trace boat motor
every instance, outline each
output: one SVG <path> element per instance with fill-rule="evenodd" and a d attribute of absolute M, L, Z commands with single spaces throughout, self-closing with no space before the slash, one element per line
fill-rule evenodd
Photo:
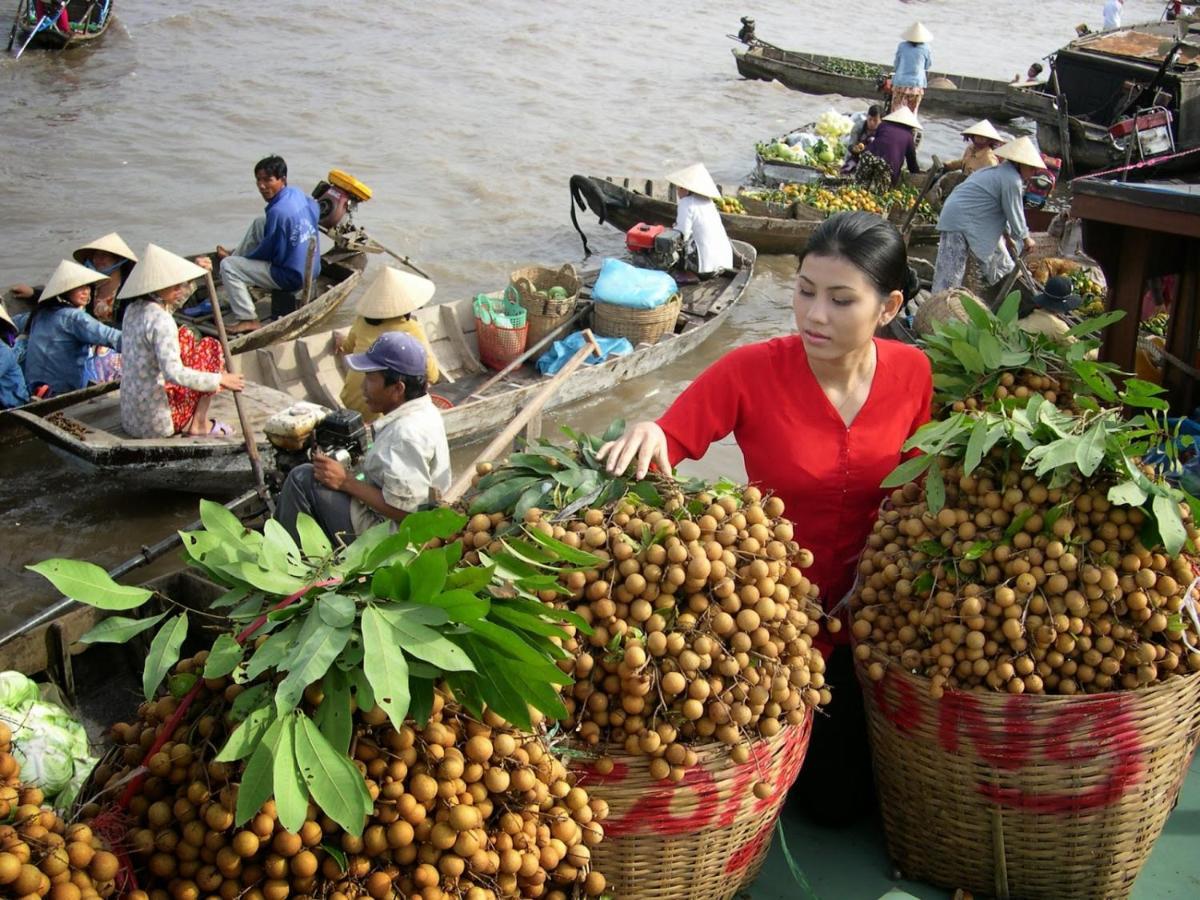
<path fill-rule="evenodd" d="M 335 238 L 340 234 L 354 232 L 356 228 L 353 222 L 353 214 L 359 203 L 370 199 L 372 195 L 371 189 L 346 172 L 334 169 L 330 171 L 326 180 L 319 182 L 311 195 L 317 200 L 319 211 L 319 227 Z"/>
<path fill-rule="evenodd" d="M 370 446 L 370 436 L 361 414 L 353 410 L 342 409 L 331 412 L 316 404 L 301 402 L 271 416 L 266 423 L 263 430 L 275 450 L 275 460 L 279 487 L 291 470 L 310 461 L 314 452 L 320 452 L 349 469 L 364 456 Z"/>
<path fill-rule="evenodd" d="M 638 223 L 626 232 L 626 245 L 633 265 L 644 268 L 650 268 L 668 271 L 680 264 L 684 254 L 683 238 L 679 231 L 660 225 L 652 225 L 645 223 Z"/>

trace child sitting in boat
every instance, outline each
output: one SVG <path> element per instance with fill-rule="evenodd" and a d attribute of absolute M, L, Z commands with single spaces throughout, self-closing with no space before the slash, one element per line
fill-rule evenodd
<path fill-rule="evenodd" d="M 29 395 L 24 376 L 13 348 L 18 333 L 18 329 L 2 303 L 0 303 L 0 409 L 7 409 L 21 406 L 29 401 Z"/>
<path fill-rule="evenodd" d="M 357 317 L 346 336 L 334 334 L 336 350 L 339 355 L 365 352 L 382 334 L 393 332 L 407 333 L 420 340 L 426 349 L 428 384 L 435 383 L 439 377 L 439 370 L 422 327 L 412 316 L 413 312 L 427 304 L 435 293 L 433 281 L 387 266 L 357 303 Z M 372 422 L 379 414 L 370 408 L 362 392 L 364 374 L 350 369 L 346 374 L 340 397 L 343 406 L 361 413 L 365 422 Z"/>
<path fill-rule="evenodd" d="M 105 280 L 105 276 L 65 259 L 60 263 L 42 291 L 40 300 L 26 322 L 27 350 L 24 362 L 26 383 L 32 387 L 46 385 L 44 393 L 61 394 L 86 386 L 85 366 L 90 349 L 95 345 L 121 350 L 122 342 L 121 332 L 100 322 L 84 310 L 92 300 L 92 285 Z"/>
<path fill-rule="evenodd" d="M 129 302 L 124 321 L 123 375 L 120 396 L 121 427 L 129 436 L 141 438 L 168 437 L 174 434 L 225 436 L 232 434 L 230 426 L 207 417 L 213 394 L 222 389 L 243 390 L 244 376 L 224 371 L 221 345 L 210 337 L 197 342 L 189 329 L 177 327 L 170 313 L 187 299 L 189 283 L 205 274 L 205 269 L 150 243 L 117 298 Z"/>
<path fill-rule="evenodd" d="M 713 201 L 721 195 L 719 189 L 703 164 L 697 163 L 666 176 L 667 181 L 677 187 L 678 211 L 674 227 L 682 236 L 685 249 L 685 268 L 698 274 L 702 280 L 733 268 L 732 246 L 727 236 L 718 211 Z"/>

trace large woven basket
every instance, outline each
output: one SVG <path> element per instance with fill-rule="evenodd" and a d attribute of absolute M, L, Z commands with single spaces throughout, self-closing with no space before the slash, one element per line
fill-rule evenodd
<path fill-rule="evenodd" d="M 956 288 L 930 296 L 921 304 L 914 315 L 913 326 L 918 335 L 929 335 L 937 323 L 953 320 L 963 322 L 970 321 L 963 305 L 972 302 L 985 309 L 983 302 L 970 291 L 964 288 Z"/>
<path fill-rule="evenodd" d="M 1200 727 L 1200 673 L 1180 676 L 1141 690 L 1090 695 L 1048 696 L 948 691 L 938 701 L 930 697 L 928 680 L 889 665 L 881 682 L 870 681 L 861 662 L 857 671 L 864 689 L 876 779 L 889 852 L 904 876 L 999 897 L 1094 900 L 1127 897 L 1175 802 L 1192 757 Z"/>
<path fill-rule="evenodd" d="M 758 876 L 769 850 L 773 830 L 785 796 L 798 775 L 808 748 L 812 722 L 811 712 L 800 725 L 785 726 L 776 736 L 753 743 L 749 761 L 738 766 L 730 761 L 728 748 L 718 743 L 695 748 L 700 758 L 679 783 L 651 778 L 648 757 L 613 754 L 614 768 L 607 776 L 596 773 L 589 763 L 577 759 L 570 764 L 591 797 L 605 800 L 609 807 L 604 839 L 592 852 L 593 867 L 605 875 L 612 895 L 619 900 L 729 900 Z M 761 800 L 753 795 L 753 787 L 759 780 L 771 785 L 771 793 Z"/>
<path fill-rule="evenodd" d="M 527 310 L 528 335 L 527 343 L 532 345 L 572 315 L 576 307 L 581 281 L 573 265 L 567 263 L 557 270 L 538 266 L 525 267 L 511 272 L 510 284 L 518 295 L 520 304 Z M 567 292 L 567 297 L 560 299 L 550 298 L 549 291 L 558 286 Z"/>
<path fill-rule="evenodd" d="M 593 331 L 599 335 L 609 337 L 625 337 L 635 346 L 642 343 L 654 344 L 664 335 L 673 332 L 682 304 L 680 294 L 675 294 L 665 303 L 653 309 L 635 309 L 594 300 L 593 311 Z"/>

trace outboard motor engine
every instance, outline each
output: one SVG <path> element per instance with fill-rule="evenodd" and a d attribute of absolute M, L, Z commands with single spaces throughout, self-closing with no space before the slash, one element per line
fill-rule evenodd
<path fill-rule="evenodd" d="M 683 241 L 681 233 L 674 229 L 669 229 L 664 226 L 639 223 L 626 232 L 626 247 L 630 254 L 632 264 L 639 267 L 668 271 L 677 266 L 683 260 Z"/>
<path fill-rule="evenodd" d="M 317 200 L 319 211 L 319 227 L 335 237 L 342 232 L 351 232 L 355 230 L 352 218 L 358 204 L 370 199 L 372 195 L 371 189 L 347 173 L 336 169 L 330 171 L 326 180 L 318 183 L 311 195 Z"/>

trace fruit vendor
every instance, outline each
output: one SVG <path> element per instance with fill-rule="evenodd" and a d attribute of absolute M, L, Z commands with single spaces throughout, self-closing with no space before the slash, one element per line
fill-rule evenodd
<path fill-rule="evenodd" d="M 945 164 L 946 171 L 961 171 L 966 177 L 981 169 L 997 165 L 999 161 L 994 151 L 1004 143 L 1004 139 L 987 119 L 978 122 L 961 132 L 966 145 L 962 157 L 958 160 L 953 160 Z"/>
<path fill-rule="evenodd" d="M 227 330 L 229 334 L 241 334 L 256 330 L 261 324 L 249 291 L 251 285 L 273 290 L 299 291 L 305 283 L 305 270 L 309 241 L 317 238 L 318 208 L 315 200 L 287 183 L 287 164 L 280 156 L 269 156 L 259 161 L 254 168 L 256 187 L 267 206 L 264 215 L 253 222 L 235 251 L 231 252 L 220 246 L 216 250 L 220 263 L 221 278 L 227 289 L 234 321 Z M 320 271 L 319 253 L 315 253 L 311 275 L 315 279 Z"/>
<path fill-rule="evenodd" d="M 718 211 L 713 201 L 720 196 L 720 191 L 709 173 L 702 163 L 696 163 L 667 176 L 668 182 L 676 187 L 679 198 L 677 216 L 674 227 L 682 236 L 685 249 L 685 268 L 707 278 L 733 267 L 733 252 Z"/>
<path fill-rule="evenodd" d="M 1025 251 L 1034 247 L 1025 218 L 1023 198 L 1025 183 L 1037 172 L 1045 169 L 1045 164 L 1029 137 L 1022 137 L 993 151 L 1003 164 L 977 171 L 953 190 L 942 209 L 937 225 L 940 236 L 931 290 L 933 294 L 963 286 L 979 294 L 984 286 L 994 285 L 1013 269 L 1014 263 L 1001 239 L 1006 232 L 1014 241 L 1023 242 Z"/>
<path fill-rule="evenodd" d="M 893 107 L 908 107 L 914 114 L 918 111 L 927 83 L 927 73 L 932 64 L 928 43 L 934 36 L 918 21 L 905 31 L 895 53 L 892 81 Z"/>
<path fill-rule="evenodd" d="M 357 316 L 346 337 L 336 336 L 337 352 L 343 354 L 366 351 L 383 333 L 398 332 L 410 334 L 422 342 L 427 354 L 427 380 L 429 384 L 436 382 L 440 373 L 421 324 L 412 317 L 412 313 L 428 303 L 436 289 L 431 280 L 386 266 L 360 300 L 356 310 Z M 340 397 L 343 406 L 361 413 L 365 422 L 372 422 L 379 415 L 367 405 L 363 392 L 364 373 L 352 370 L 346 373 Z"/>
<path fill-rule="evenodd" d="M 442 416 L 427 393 L 427 363 L 425 347 L 417 337 L 399 331 L 382 334 L 365 352 L 348 355 L 344 360 L 350 369 L 364 373 L 362 392 L 368 407 L 381 416 L 374 424 L 373 444 L 362 461 L 360 478 L 330 457 L 315 452 L 311 462 L 294 468 L 289 474 L 278 499 L 276 519 L 298 540 L 296 521 L 300 511 L 312 517 L 332 541 L 351 542 L 355 536 L 384 521 L 398 522 L 429 500 L 431 487 L 445 492 L 451 483 L 450 453 Z"/>
<path fill-rule="evenodd" d="M 916 174 L 920 172 L 916 151 L 915 131 L 921 127 L 918 117 L 908 108 L 901 106 L 883 118 L 868 149 L 869 152 L 885 161 L 891 170 L 893 187 L 899 182 L 902 169 L 906 163 L 910 173 Z"/>
<path fill-rule="evenodd" d="M 32 393 L 44 384 L 49 394 L 60 394 L 86 386 L 85 365 L 90 350 L 95 344 L 120 350 L 122 343 L 121 331 L 101 323 L 85 311 L 92 299 L 92 284 L 105 281 L 105 276 L 65 259 L 58 266 L 41 293 L 40 299 L 24 325 L 28 340 L 24 364 L 26 381 Z"/>
<path fill-rule="evenodd" d="M 665 472 L 682 459 L 701 459 L 713 443 L 732 433 L 743 455 L 749 481 L 780 496 L 795 523 L 795 540 L 812 551 L 815 561 L 805 574 L 820 587 L 826 610 L 840 609 L 854 582 L 859 557 L 885 493 L 878 485 L 901 460 L 903 443 L 930 417 L 932 378 L 928 359 L 917 348 L 875 336 L 895 316 L 904 301 L 908 270 L 905 245 L 897 229 L 877 216 L 862 211 L 834 214 L 817 228 L 802 254 L 793 302 L 798 333 L 738 348 L 702 372 L 657 421 L 639 422 L 599 451 L 612 472 L 623 472 L 633 462 L 639 478 L 653 465 Z M 871 806 L 870 760 L 860 692 L 855 680 L 846 628 L 827 636 L 828 680 L 835 690 L 831 716 L 818 718 L 798 794 L 819 818 L 856 818 Z"/>

